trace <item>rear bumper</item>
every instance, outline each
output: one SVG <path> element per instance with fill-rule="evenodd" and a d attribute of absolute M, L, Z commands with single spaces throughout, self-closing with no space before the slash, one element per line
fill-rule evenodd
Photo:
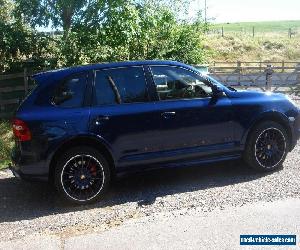
<path fill-rule="evenodd" d="M 27 166 L 22 167 L 15 165 L 10 165 L 9 168 L 11 172 L 12 172 L 15 177 L 26 180 L 30 180 L 45 181 L 45 182 L 48 181 L 48 175 L 44 175 L 33 173 L 35 172 L 30 172 L 26 171 Z M 25 167 L 25 172 L 24 170 Z"/>
<path fill-rule="evenodd" d="M 22 179 L 21 174 L 20 172 L 15 169 L 12 165 L 8 165 L 10 166 L 8 167 L 11 172 L 12 172 L 15 177 Z"/>
<path fill-rule="evenodd" d="M 12 151 L 11 160 L 12 158 L 12 165 L 9 166 L 9 168 L 15 176 L 22 179 L 31 180 L 36 180 L 47 181 L 49 177 L 49 170 L 48 165 L 47 163 L 43 161 L 39 161 L 30 155 L 25 155 L 27 154 L 21 155 L 20 152 L 16 149 Z"/>

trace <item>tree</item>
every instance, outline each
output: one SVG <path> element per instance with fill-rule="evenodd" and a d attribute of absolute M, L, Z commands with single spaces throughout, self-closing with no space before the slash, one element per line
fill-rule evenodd
<path fill-rule="evenodd" d="M 57 47 L 47 35 L 34 31 L 27 25 L 26 25 L 19 20 L 14 18 L 13 13 L 15 9 L 15 3 L 11 0 L 0 0 L 0 73 L 4 71 L 22 71 L 24 60 L 29 59 L 35 59 L 35 66 L 42 68 L 47 64 L 56 67 L 56 61 Z"/>
<path fill-rule="evenodd" d="M 33 27 L 50 27 L 57 29 L 63 29 L 65 35 L 67 35 L 71 29 L 73 27 L 79 24 L 84 24 L 88 26 L 92 23 L 99 22 L 105 17 L 105 12 L 112 6 L 114 6 L 122 2 L 127 2 L 124 0 L 40 0 L 15 0 L 16 4 L 16 9 L 15 14 L 19 19 L 23 19 Z"/>
<path fill-rule="evenodd" d="M 0 15 L 7 21 L 0 23 L 0 58 L 7 69 L 14 63 L 28 58 L 36 60 L 40 70 L 44 64 L 53 67 L 67 66 L 108 61 L 154 59 L 169 59 L 182 61 L 188 63 L 201 63 L 205 57 L 205 51 L 202 44 L 204 26 L 200 16 L 193 20 L 187 20 L 182 13 L 187 8 L 188 0 L 93 0 L 0 0 L 0 3 L 5 3 L 7 7 L 0 8 Z M 37 27 L 47 27 L 51 26 L 56 29 L 63 30 L 63 36 L 60 31 L 52 35 L 38 31 Z M 4 11 L 10 8 L 10 13 Z"/>
<path fill-rule="evenodd" d="M 182 61 L 188 63 L 201 63 L 204 59 L 204 49 L 202 44 L 203 34 L 203 26 L 199 20 L 193 24 L 177 20 L 175 13 L 167 7 L 159 7 L 155 5 L 147 3 L 145 5 L 128 3 L 118 7 L 112 7 L 107 11 L 105 19 L 101 22 L 96 22 L 90 25 L 88 28 L 84 25 L 79 25 L 74 28 L 70 34 L 68 42 L 64 47 L 62 55 L 65 59 L 66 65 L 72 65 L 108 61 L 131 60 L 154 59 L 169 59 Z"/>
<path fill-rule="evenodd" d="M 9 0 L 0 0 L 0 72 L 1 72 L 9 68 L 13 61 L 22 53 L 26 53 L 28 50 L 28 43 L 26 42 L 28 37 L 28 32 L 20 23 L 16 23 L 12 16 L 12 12 L 14 8 L 14 3 Z"/>
<path fill-rule="evenodd" d="M 14 8 L 14 2 L 13 4 L 12 0 L 0 0 L 0 20 L 3 22 L 11 22 L 12 20 L 12 12 Z"/>

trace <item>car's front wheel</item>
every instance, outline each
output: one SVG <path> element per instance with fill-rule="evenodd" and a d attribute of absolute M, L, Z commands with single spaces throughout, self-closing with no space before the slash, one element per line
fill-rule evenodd
<path fill-rule="evenodd" d="M 105 158 L 95 149 L 88 147 L 77 147 L 71 149 L 62 155 L 58 161 L 58 162 L 55 174 L 55 183 L 57 188 L 64 198 L 74 203 L 81 204 L 90 203 L 100 199 L 108 188 L 110 181 L 110 173 L 109 166 Z"/>
<path fill-rule="evenodd" d="M 272 171 L 281 167 L 285 159 L 288 152 L 289 142 L 287 133 L 283 126 L 275 122 L 271 121 L 267 121 L 259 124 L 253 128 L 248 137 L 246 148 L 244 154 L 244 159 L 249 166 L 258 170 L 263 171 Z"/>

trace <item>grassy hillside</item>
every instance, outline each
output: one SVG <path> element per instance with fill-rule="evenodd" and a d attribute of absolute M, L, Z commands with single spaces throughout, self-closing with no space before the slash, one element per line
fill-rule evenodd
<path fill-rule="evenodd" d="M 218 24 L 212 25 L 210 33 L 206 36 L 205 43 L 205 47 L 211 52 L 208 60 L 209 62 L 218 60 L 225 61 L 230 61 L 234 60 L 247 61 L 249 60 L 254 61 L 300 61 L 300 20 L 298 21 L 284 21 L 262 22 L 228 23 L 230 24 Z M 291 28 L 294 33 L 291 39 L 288 36 L 288 29 Z M 224 28 L 224 37 L 222 37 L 218 29 L 223 26 Z M 252 27 L 255 26 L 255 37 L 252 37 Z"/>
<path fill-rule="evenodd" d="M 294 30 L 300 31 L 300 20 L 296 20 L 298 21 L 274 21 L 254 22 L 250 22 L 230 23 L 226 23 L 216 24 L 212 25 L 212 28 L 221 29 L 219 28 L 224 27 L 224 30 L 228 32 L 239 32 L 243 30 L 246 31 L 251 31 L 252 33 L 252 27 L 255 27 L 255 31 L 260 32 L 267 32 L 265 33 L 272 32 L 287 33 L 289 28 L 293 28 L 291 29 Z"/>
<path fill-rule="evenodd" d="M 265 37 L 255 38 L 244 36 L 240 36 L 228 35 L 224 37 L 218 36 L 208 36 L 205 41 L 205 47 L 211 51 L 210 55 L 208 59 L 209 62 L 216 61 L 238 61 L 236 60 L 245 61 L 290 61 L 300 61 L 300 38 L 295 38 L 291 39 L 285 38 L 276 38 Z"/>

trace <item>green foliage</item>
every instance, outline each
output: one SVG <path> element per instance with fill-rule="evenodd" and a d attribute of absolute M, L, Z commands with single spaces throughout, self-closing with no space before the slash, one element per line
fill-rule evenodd
<path fill-rule="evenodd" d="M 122 0 L 115 0 L 113 1 L 107 0 L 42 0 L 15 0 L 16 6 L 15 11 L 15 15 L 18 20 L 24 20 L 34 28 L 39 26 L 46 27 L 50 25 L 54 28 L 62 28 L 66 36 L 71 28 L 79 24 L 87 26 L 92 23 L 98 23 L 102 21 L 106 14 L 106 11 L 112 7 L 121 6 L 128 1 Z"/>
<path fill-rule="evenodd" d="M 71 65 L 109 61 L 131 60 L 152 59 L 164 59 L 177 60 L 189 63 L 202 63 L 205 59 L 205 52 L 202 45 L 203 35 L 203 27 L 201 23 L 190 24 L 185 22 L 178 22 L 173 12 L 164 7 L 158 8 L 150 4 L 144 6 L 128 4 L 124 4 L 123 6 L 113 7 L 107 12 L 105 22 L 99 23 L 92 25 L 88 28 L 80 25 L 76 26 L 68 35 L 67 41 L 63 43 L 62 61 L 67 65 Z"/>
<path fill-rule="evenodd" d="M 0 22 L 0 59 L 0 71 L 16 71 L 24 66 L 20 63 L 26 59 L 33 59 L 35 63 L 34 69 L 51 68 L 109 61 L 155 59 L 168 59 L 182 61 L 188 63 L 202 63 L 205 59 L 205 50 L 202 44 L 204 28 L 202 20 L 189 21 L 177 16 L 176 11 L 185 10 L 187 5 L 180 5 L 181 1 L 135 0 L 128 1 L 122 0 L 113 1 L 103 0 L 78 1 L 72 0 L 45 0 L 41 1 L 31 0 L 15 0 L 10 10 L 12 18 L 10 23 Z M 62 28 L 63 32 L 58 32 L 54 35 L 35 31 L 35 27 L 49 25 L 58 28 Z"/>
<path fill-rule="evenodd" d="M 22 71 L 24 64 L 24 60 L 29 58 L 34 60 L 34 67 L 37 69 L 41 69 L 47 67 L 53 67 L 57 66 L 57 61 L 56 57 L 59 49 L 55 40 L 54 42 L 49 35 L 45 35 L 37 32 L 25 26 L 20 23 L 16 22 L 10 24 L 4 23 L 0 21 L 0 72 L 15 72 Z"/>
<path fill-rule="evenodd" d="M 52 57 L 57 55 L 56 45 L 52 41 L 49 36 L 35 31 L 23 23 L 19 20 L 14 18 L 13 13 L 15 9 L 14 2 L 7 0 L 0 0 L 0 40 L 0 72 L 14 72 L 21 71 L 24 66 L 24 60 L 29 58 L 35 60 L 35 69 L 40 69 L 46 66 L 55 67 L 57 64 L 56 59 Z"/>
<path fill-rule="evenodd" d="M 12 0 L 0 0 L 0 20 L 2 20 L 4 22 L 10 22 L 11 20 L 11 14 L 14 8 L 14 4 L 13 4 Z"/>

